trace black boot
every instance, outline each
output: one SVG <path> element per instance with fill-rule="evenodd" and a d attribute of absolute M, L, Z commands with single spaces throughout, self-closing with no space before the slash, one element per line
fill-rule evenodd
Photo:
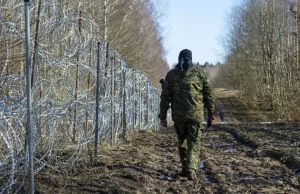
<path fill-rule="evenodd" d="M 196 172 L 195 170 L 189 169 L 187 172 L 187 176 L 188 180 L 196 180 L 197 179 Z"/>
<path fill-rule="evenodd" d="M 178 174 L 183 177 L 187 177 L 188 175 L 188 170 L 187 172 L 186 167 L 182 167 L 182 171 Z"/>

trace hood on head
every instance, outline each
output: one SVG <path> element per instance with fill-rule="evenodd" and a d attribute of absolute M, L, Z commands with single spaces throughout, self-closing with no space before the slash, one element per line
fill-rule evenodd
<path fill-rule="evenodd" d="M 178 61 L 180 62 L 182 58 L 186 58 L 185 57 L 191 60 L 192 62 L 192 52 L 190 50 L 186 49 L 182 50 L 179 54 Z"/>
<path fill-rule="evenodd" d="M 178 64 L 175 66 L 182 71 L 186 71 L 187 70 L 191 67 L 193 66 L 192 61 L 192 52 L 190 50 L 186 49 L 182 50 L 179 54 L 178 60 Z"/>

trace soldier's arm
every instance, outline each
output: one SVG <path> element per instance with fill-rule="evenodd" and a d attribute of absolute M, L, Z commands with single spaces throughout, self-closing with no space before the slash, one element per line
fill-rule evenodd
<path fill-rule="evenodd" d="M 208 117 L 212 117 L 214 112 L 215 106 L 215 102 L 213 96 L 212 89 L 212 85 L 208 78 L 206 77 L 205 77 L 203 85 L 203 98 L 206 109 L 207 107 Z"/>
<path fill-rule="evenodd" d="M 159 116 L 161 120 L 166 120 L 167 114 L 167 112 L 170 106 L 169 103 L 170 105 L 170 90 L 168 80 L 168 75 L 167 75 L 165 80 L 162 83 L 162 90 L 160 98 L 161 99 L 160 104 L 160 112 Z"/>

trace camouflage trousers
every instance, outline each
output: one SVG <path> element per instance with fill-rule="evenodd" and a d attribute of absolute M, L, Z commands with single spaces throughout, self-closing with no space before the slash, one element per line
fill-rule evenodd
<path fill-rule="evenodd" d="M 182 170 L 187 171 L 195 170 L 196 172 L 198 169 L 201 143 L 201 139 L 203 128 L 202 123 L 189 123 L 191 122 L 183 123 L 175 122 L 174 125 L 177 134 L 178 140 L 178 147 L 180 159 L 180 161 L 182 165 Z"/>

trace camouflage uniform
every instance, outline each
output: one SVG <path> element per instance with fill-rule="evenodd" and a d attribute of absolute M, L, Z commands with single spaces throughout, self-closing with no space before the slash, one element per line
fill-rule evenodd
<path fill-rule="evenodd" d="M 181 70 L 176 66 L 175 68 L 169 71 L 162 85 L 162 89 L 160 107 L 160 119 L 165 121 L 169 107 L 169 103 L 171 103 L 172 117 L 178 138 L 178 148 L 183 171 L 188 172 L 192 170 L 196 171 L 198 168 L 202 130 L 202 122 L 204 118 L 204 105 L 206 109 L 207 107 L 208 115 L 211 118 L 214 111 L 214 101 L 212 95 L 212 87 L 210 82 L 203 71 L 199 67 L 193 66 L 186 70 L 185 71 Z M 187 145 L 183 145 L 185 140 Z"/>

